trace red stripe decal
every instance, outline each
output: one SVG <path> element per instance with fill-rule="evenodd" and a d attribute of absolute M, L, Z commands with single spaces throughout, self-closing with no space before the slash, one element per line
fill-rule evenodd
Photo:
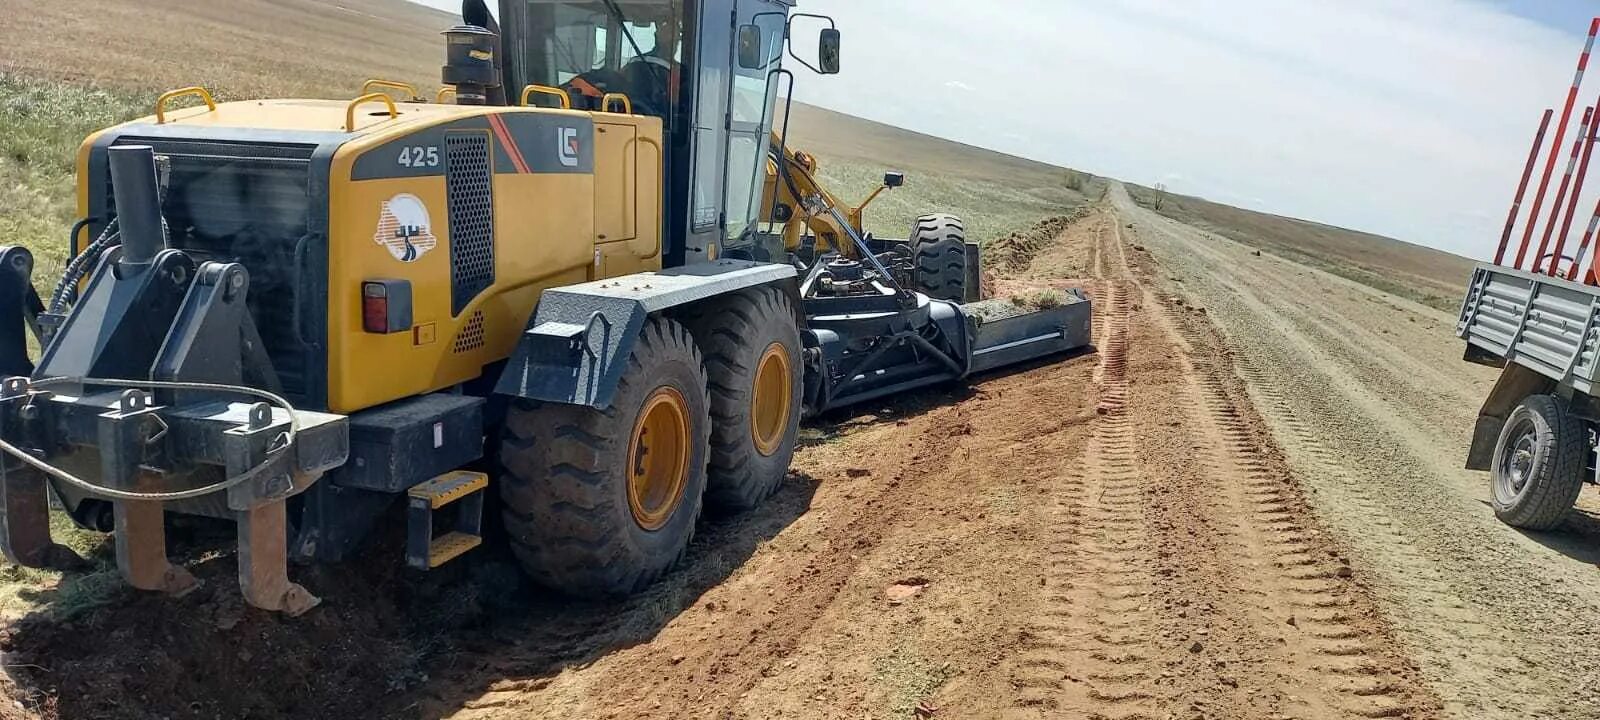
<path fill-rule="evenodd" d="M 491 114 L 487 117 L 494 133 L 505 148 L 518 172 L 522 174 L 527 174 L 531 172 L 519 148 L 512 137 L 502 118 L 495 114 Z"/>

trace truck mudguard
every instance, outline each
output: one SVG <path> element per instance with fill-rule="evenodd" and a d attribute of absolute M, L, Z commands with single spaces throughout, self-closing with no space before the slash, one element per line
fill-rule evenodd
<path fill-rule="evenodd" d="M 600 409 L 608 407 L 633 346 L 648 316 L 762 284 L 796 283 L 797 271 L 789 265 L 726 260 L 589 282 L 545 291 L 494 390 L 499 395 L 549 402 L 582 405 Z"/>

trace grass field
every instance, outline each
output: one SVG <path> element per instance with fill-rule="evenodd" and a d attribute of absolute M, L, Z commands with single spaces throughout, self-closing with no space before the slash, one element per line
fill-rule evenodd
<path fill-rule="evenodd" d="M 1381 236 L 1307 221 L 1232 207 L 1194 197 L 1168 194 L 1162 200 L 1158 212 L 1181 222 L 1220 234 L 1271 253 L 1444 310 L 1453 311 L 1459 306 L 1461 295 L 1475 264 L 1471 259 Z M 1130 195 L 1142 206 L 1155 208 L 1158 193 L 1150 188 L 1127 184 Z"/>

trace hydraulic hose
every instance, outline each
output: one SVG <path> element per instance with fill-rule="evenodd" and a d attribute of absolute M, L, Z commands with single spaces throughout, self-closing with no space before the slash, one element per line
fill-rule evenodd
<path fill-rule="evenodd" d="M 32 388 L 72 382 L 93 385 L 119 387 L 224 392 L 259 397 L 288 411 L 290 426 L 268 450 L 268 457 L 259 464 L 232 478 L 202 487 L 172 492 L 140 492 L 104 487 L 85 480 L 43 461 L 4 440 L 0 440 L 0 450 L 10 454 L 39 471 L 97 497 L 119 500 L 168 502 L 189 499 L 224 491 L 254 479 L 271 467 L 278 455 L 291 448 L 300 428 L 293 406 L 284 397 L 262 390 L 241 386 L 207 383 L 89 378 L 78 379 L 58 377 L 31 382 Z"/>
<path fill-rule="evenodd" d="M 120 234 L 117 230 L 117 220 L 113 218 L 99 236 L 88 246 L 71 260 L 52 293 L 48 313 L 59 314 L 65 311 L 67 304 L 75 298 L 78 283 L 104 251 L 120 242 Z M 71 237 L 76 237 L 77 232 L 90 221 L 84 219 L 75 224 Z"/>

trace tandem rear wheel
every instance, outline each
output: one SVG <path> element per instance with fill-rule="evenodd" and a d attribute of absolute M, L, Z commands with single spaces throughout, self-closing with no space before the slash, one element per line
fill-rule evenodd
<path fill-rule="evenodd" d="M 704 354 L 710 391 L 712 427 L 707 495 L 707 506 L 725 513 L 751 510 L 776 492 L 791 463 L 798 438 L 803 382 L 802 350 L 795 308 L 786 292 L 769 286 L 745 290 L 699 307 L 684 320 Z"/>
<path fill-rule="evenodd" d="M 543 586 L 575 596 L 614 596 L 634 593 L 655 581 L 685 554 L 702 507 L 712 422 L 704 362 L 691 334 L 682 324 L 667 318 L 650 319 L 632 351 L 609 409 L 516 400 L 508 410 L 500 451 L 503 514 L 511 548 L 528 574 Z"/>
<path fill-rule="evenodd" d="M 1491 504 L 1497 517 L 1511 526 L 1532 530 L 1546 530 L 1556 527 L 1576 501 L 1585 479 L 1586 455 L 1590 450 L 1586 422 L 1567 413 L 1554 396 L 1540 394 L 1526 397 L 1507 417 L 1496 442 L 1491 468 Z"/>
<path fill-rule="evenodd" d="M 691 307 L 680 320 L 660 316 L 649 320 L 632 351 L 609 409 L 518 400 L 508 408 L 499 452 L 504 521 L 513 552 L 535 582 L 575 596 L 613 596 L 634 593 L 655 581 L 684 556 L 704 504 L 729 513 L 752 509 L 776 492 L 788 470 L 797 442 L 803 387 L 801 345 L 795 307 L 788 294 L 779 288 L 757 286 Z"/>

